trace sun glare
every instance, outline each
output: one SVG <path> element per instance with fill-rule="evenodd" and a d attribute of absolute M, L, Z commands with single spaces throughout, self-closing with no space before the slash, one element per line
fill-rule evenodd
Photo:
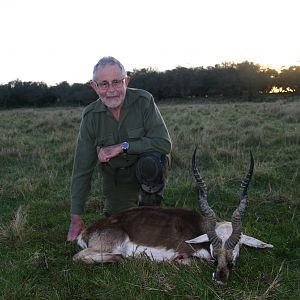
<path fill-rule="evenodd" d="M 273 86 L 270 92 L 268 92 L 272 94 L 273 93 L 277 94 L 275 93 L 294 93 L 295 91 L 296 90 L 289 87 L 285 88 L 281 87 Z"/>

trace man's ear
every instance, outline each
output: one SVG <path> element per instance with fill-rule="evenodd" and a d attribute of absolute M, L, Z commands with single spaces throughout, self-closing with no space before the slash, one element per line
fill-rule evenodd
<path fill-rule="evenodd" d="M 90 82 L 90 86 L 96 91 L 94 92 L 98 92 L 95 90 L 97 89 L 97 85 L 95 81 L 91 80 Z"/>

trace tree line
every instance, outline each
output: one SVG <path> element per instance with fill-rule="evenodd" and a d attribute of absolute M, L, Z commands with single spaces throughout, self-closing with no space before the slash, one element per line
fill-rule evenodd
<path fill-rule="evenodd" d="M 225 63 L 206 68 L 202 67 L 188 68 L 180 67 L 162 72 L 151 68 L 136 69 L 130 72 L 131 79 L 129 85 L 131 87 L 139 88 L 147 90 L 153 94 L 156 99 L 162 101 L 166 99 L 197 98 L 214 96 L 235 97 L 239 97 L 250 100 L 258 95 L 265 94 L 270 94 L 275 88 L 277 92 L 300 94 L 300 66 L 293 66 L 279 71 L 269 68 L 264 68 L 259 65 L 246 61 L 241 63 Z M 70 84 L 65 81 L 53 86 L 49 86 L 43 82 L 23 82 L 19 80 L 15 80 L 5 84 L 0 85 L 0 107 L 4 108 L 23 107 L 37 107 L 53 105 L 86 105 L 98 98 L 88 83 L 78 83 Z"/>

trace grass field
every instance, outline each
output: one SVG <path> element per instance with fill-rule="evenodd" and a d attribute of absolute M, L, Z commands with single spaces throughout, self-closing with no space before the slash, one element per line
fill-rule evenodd
<path fill-rule="evenodd" d="M 71 258 L 79 249 L 76 245 L 65 241 L 70 219 L 69 189 L 75 141 L 78 131 L 82 108 L 19 109 L 0 112 L 0 269 L 0 299 L 300 299 L 300 150 L 300 99 L 287 100 L 282 98 L 275 102 L 259 103 L 238 103 L 224 104 L 184 103 L 161 104 L 160 108 L 169 129 L 173 141 L 172 164 L 165 193 L 165 206 L 188 207 L 198 208 L 197 195 L 191 169 L 191 158 L 194 147 L 198 145 L 198 162 L 209 190 L 208 201 L 221 219 L 229 219 L 239 200 L 239 185 L 248 168 L 250 149 L 255 157 L 254 176 L 249 189 L 249 207 L 243 219 L 244 232 L 274 245 L 273 249 L 260 250 L 244 247 L 241 251 L 241 256 L 228 284 L 224 286 L 218 286 L 211 281 L 212 266 L 196 260 L 191 267 L 165 263 L 152 263 L 146 260 L 127 260 L 118 265 L 113 264 L 89 266 L 74 263 Z M 84 217 L 85 223 L 90 223 L 102 216 L 101 192 L 99 188 L 100 176 L 97 171 L 93 178 L 93 186 Z"/>

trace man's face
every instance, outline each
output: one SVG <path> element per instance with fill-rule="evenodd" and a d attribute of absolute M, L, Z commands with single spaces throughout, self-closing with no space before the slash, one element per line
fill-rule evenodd
<path fill-rule="evenodd" d="M 104 104 L 109 108 L 116 108 L 120 107 L 123 103 L 125 97 L 126 91 L 127 86 L 129 82 L 129 77 L 124 77 L 120 69 L 117 65 L 109 65 L 98 69 L 96 73 L 96 82 L 92 82 L 91 85 L 98 95 Z"/>

